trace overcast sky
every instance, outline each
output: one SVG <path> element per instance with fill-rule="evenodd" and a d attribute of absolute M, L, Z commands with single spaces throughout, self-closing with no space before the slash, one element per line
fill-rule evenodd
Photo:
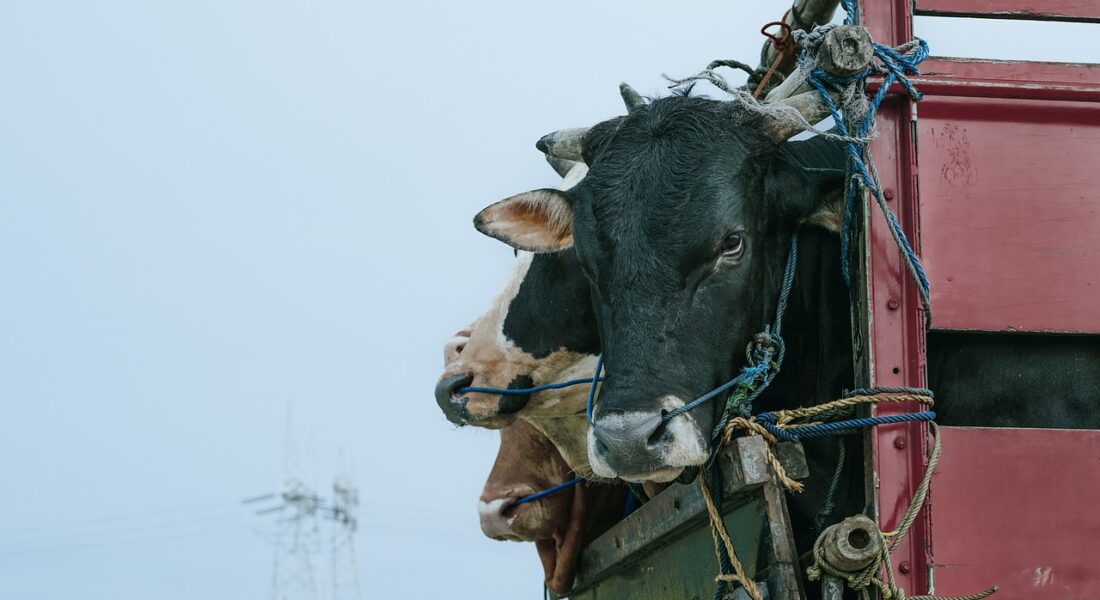
<path fill-rule="evenodd" d="M 19 600 L 89 598 L 148 600 L 265 598 L 271 595 L 274 517 L 253 517 L 240 499 L 279 488 L 283 475 L 288 406 L 292 408 L 297 451 L 320 494 L 328 494 L 340 450 L 362 496 L 358 570 L 364 598 L 541 599 L 541 571 L 533 546 L 489 541 L 479 531 L 474 505 L 496 449 L 496 433 L 449 427 L 431 398 L 445 339 L 486 307 L 513 260 L 511 250 L 474 232 L 469 221 L 478 208 L 508 195 L 556 182 L 532 143 L 549 130 L 595 122 L 622 112 L 616 86 L 623 79 L 649 95 L 663 91 L 662 73 L 690 75 L 716 57 L 755 61 L 762 41 L 758 28 L 783 14 L 785 2 L 695 1 L 681 4 L 625 2 L 230 0 L 64 2 L 37 0 L 0 6 L 0 482 L 0 596 Z M 1096 36 L 1064 23 L 1032 30 L 1001 56 L 1085 60 L 1097 57 Z M 992 45 L 1025 25 L 989 22 L 967 32 L 917 21 L 936 54 L 998 56 Z M 328 598 L 327 570 L 318 563 L 318 586 Z"/>

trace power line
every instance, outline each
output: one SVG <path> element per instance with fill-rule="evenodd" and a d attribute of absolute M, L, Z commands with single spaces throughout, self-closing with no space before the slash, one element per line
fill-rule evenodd
<path fill-rule="evenodd" d="M 85 543 L 61 544 L 42 546 L 32 546 L 16 548 L 0 549 L 0 556 L 6 557 L 18 557 L 24 555 L 90 549 L 121 545 L 136 544 L 157 541 L 186 539 L 198 536 L 208 536 L 212 534 L 224 535 L 229 534 L 254 533 L 243 523 L 238 523 L 236 527 L 228 527 L 224 526 L 187 531 L 165 532 L 158 534 L 89 541 Z"/>
<path fill-rule="evenodd" d="M 43 541 L 63 543 L 69 541 L 83 541 L 100 537 L 131 533 L 146 533 L 164 529 L 174 529 L 215 523 L 244 522 L 244 516 L 238 511 L 230 513 L 200 517 L 161 520 L 144 523 L 128 524 L 124 526 L 107 527 L 103 525 L 90 529 L 57 530 L 43 534 L 32 534 L 28 532 L 13 536 L 0 536 L 0 551 L 5 549 L 30 543 L 39 543 Z"/>
<path fill-rule="evenodd" d="M 44 523 L 14 528 L 0 529 L 0 536 L 15 533 L 44 531 L 69 528 L 79 528 L 107 523 L 111 523 L 146 519 L 151 517 L 199 512 L 209 512 L 215 510 L 238 510 L 233 504 L 220 503 L 193 507 L 187 507 L 168 509 L 160 509 L 153 511 L 113 515 L 73 521 L 50 523 Z"/>

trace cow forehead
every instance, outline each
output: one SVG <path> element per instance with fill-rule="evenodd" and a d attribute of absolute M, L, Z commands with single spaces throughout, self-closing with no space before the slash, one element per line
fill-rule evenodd
<path fill-rule="evenodd" d="M 589 190 L 578 198 L 574 227 L 574 239 L 577 251 L 601 287 L 611 278 L 619 279 L 628 285 L 637 278 L 687 273 L 713 255 L 721 239 L 735 231 L 752 231 L 763 225 L 752 200 L 759 195 L 752 182 L 739 183 L 736 174 L 725 172 L 719 163 L 698 166 L 694 171 L 680 174 L 684 182 L 668 183 L 652 172 L 617 175 L 619 182 Z"/>
<path fill-rule="evenodd" d="M 663 124 L 636 123 L 633 115 L 621 128 L 634 131 L 619 132 L 607 143 L 585 181 L 571 193 L 576 202 L 575 235 L 583 239 L 577 242 L 587 261 L 593 247 L 606 248 L 647 242 L 651 251 L 668 252 L 671 244 L 688 245 L 705 237 L 710 230 L 721 227 L 751 206 L 742 200 L 760 194 L 762 153 L 753 141 L 727 131 L 706 132 L 697 130 L 675 135 L 667 133 Z M 630 251 L 648 250 L 644 246 Z"/>

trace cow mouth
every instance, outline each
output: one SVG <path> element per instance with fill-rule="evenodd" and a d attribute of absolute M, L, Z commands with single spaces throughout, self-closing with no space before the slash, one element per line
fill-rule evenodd
<path fill-rule="evenodd" d="M 619 478 L 631 483 L 646 483 L 650 482 L 657 483 L 668 483 L 676 480 L 688 469 L 685 467 L 665 467 L 646 472 L 630 474 L 620 474 Z"/>

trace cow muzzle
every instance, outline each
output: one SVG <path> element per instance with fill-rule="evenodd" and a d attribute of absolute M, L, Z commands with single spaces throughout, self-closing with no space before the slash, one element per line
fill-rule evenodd
<path fill-rule="evenodd" d="M 448 420 L 456 425 L 465 425 L 469 422 L 467 416 L 466 407 L 467 397 L 457 397 L 455 391 L 459 388 L 470 385 L 474 377 L 465 373 L 441 377 L 437 383 L 435 390 L 435 397 L 438 405 Z"/>
<path fill-rule="evenodd" d="M 530 401 L 530 394 L 506 394 L 478 391 L 461 392 L 462 388 L 469 386 L 493 388 L 478 383 L 478 376 L 460 373 L 453 375 L 443 375 L 437 383 L 435 394 L 437 403 L 449 421 L 458 425 L 472 425 L 494 429 L 506 426 L 512 423 L 518 414 Z M 517 376 L 506 389 L 520 389 L 532 387 L 531 379 L 526 376 Z"/>
<path fill-rule="evenodd" d="M 601 477 L 618 478 L 633 482 L 667 482 L 675 480 L 688 468 L 704 464 L 707 458 L 707 444 L 701 430 L 689 413 L 664 421 L 664 414 L 685 404 L 683 400 L 670 395 L 660 398 L 657 411 L 634 412 L 615 409 L 599 410 L 588 434 L 588 454 L 594 472 Z"/>
<path fill-rule="evenodd" d="M 556 523 L 551 513 L 543 503 L 536 502 L 519 505 L 514 503 L 522 497 L 535 493 L 533 487 L 523 490 L 517 490 L 512 493 L 489 499 L 481 499 L 478 503 L 478 510 L 481 529 L 486 536 L 496 540 L 519 541 L 531 541 L 552 537 L 560 523 Z M 559 515 L 559 520 L 565 518 Z"/>

